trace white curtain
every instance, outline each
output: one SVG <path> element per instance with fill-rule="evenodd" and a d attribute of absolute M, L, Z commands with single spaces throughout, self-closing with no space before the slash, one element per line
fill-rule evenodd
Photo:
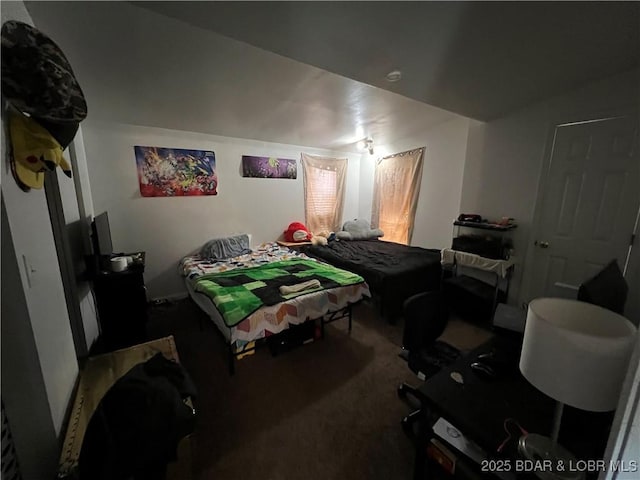
<path fill-rule="evenodd" d="M 340 230 L 344 204 L 344 196 L 347 166 L 347 158 L 341 159 L 309 155 L 302 152 L 301 157 L 304 179 L 305 223 L 307 228 L 314 234 L 326 233 Z"/>
<path fill-rule="evenodd" d="M 383 240 L 405 244 L 409 244 L 412 236 L 422 174 L 424 147 L 417 149 L 395 154 L 379 159 L 376 164 L 374 179 L 374 187 L 372 211 L 372 227 L 381 229 L 384 233 Z"/>

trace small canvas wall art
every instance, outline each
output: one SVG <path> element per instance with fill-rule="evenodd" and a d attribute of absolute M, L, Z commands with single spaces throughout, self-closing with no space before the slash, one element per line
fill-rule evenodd
<path fill-rule="evenodd" d="M 274 178 L 297 179 L 297 167 L 296 160 L 271 157 L 247 156 L 242 156 L 242 177 L 270 178 Z"/>
<path fill-rule="evenodd" d="M 215 168 L 215 152 L 208 151 L 141 146 L 134 147 L 141 196 L 146 197 L 192 196 L 217 195 L 218 180 Z"/>

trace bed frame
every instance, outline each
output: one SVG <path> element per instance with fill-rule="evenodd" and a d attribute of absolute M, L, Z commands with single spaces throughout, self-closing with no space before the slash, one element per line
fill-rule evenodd
<path fill-rule="evenodd" d="M 348 318 L 348 331 L 350 334 L 352 327 L 352 303 L 342 309 L 334 312 L 329 312 L 318 318 L 312 319 L 308 319 L 303 323 L 320 321 L 321 331 L 321 338 L 324 339 L 325 325 L 341 319 Z M 254 341 L 252 347 L 244 349 L 239 352 L 234 352 L 234 348 L 232 343 L 228 343 L 229 372 L 232 376 L 235 372 L 235 362 L 238 355 L 243 355 L 249 352 L 256 350 L 258 346 L 266 345 L 266 340 L 272 337 L 264 337 Z"/>
<path fill-rule="evenodd" d="M 308 318 L 299 325 L 302 325 L 308 322 L 319 322 L 321 330 L 321 339 L 324 339 L 325 333 L 325 325 L 341 319 L 348 319 L 348 332 L 351 333 L 352 329 L 352 316 L 353 318 L 352 308 L 353 304 L 350 303 L 342 309 L 332 312 L 328 312 L 320 317 L 312 319 Z M 235 374 L 235 363 L 238 356 L 243 356 L 255 351 L 261 346 L 265 344 L 267 339 L 273 336 L 265 337 L 252 341 L 253 345 L 245 348 L 240 351 L 236 351 L 234 347 L 235 342 L 229 342 L 218 328 L 214 326 L 214 328 L 222 338 L 227 345 L 228 367 L 230 376 Z M 202 315 L 199 320 L 201 330 L 205 330 Z M 278 335 L 288 330 L 288 328 L 283 331 L 273 335 Z"/>

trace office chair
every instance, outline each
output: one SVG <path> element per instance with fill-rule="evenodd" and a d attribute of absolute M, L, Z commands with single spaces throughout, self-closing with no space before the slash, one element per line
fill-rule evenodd
<path fill-rule="evenodd" d="M 448 314 L 440 291 L 431 291 L 417 294 L 407 299 L 403 305 L 403 312 L 405 324 L 403 335 L 403 347 L 408 353 L 408 367 L 422 380 L 426 380 L 459 357 L 460 353 L 457 349 L 448 344 L 437 339 L 443 332 L 447 324 Z M 413 431 L 413 425 L 419 418 L 421 411 L 421 407 L 402 419 L 402 426 L 406 434 L 412 437 Z M 402 398 L 406 398 L 408 393 L 422 404 L 422 399 L 418 389 L 403 382 L 398 388 L 397 394 Z"/>

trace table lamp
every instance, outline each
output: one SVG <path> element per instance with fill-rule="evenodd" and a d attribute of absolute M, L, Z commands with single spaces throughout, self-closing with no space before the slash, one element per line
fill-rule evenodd
<path fill-rule="evenodd" d="M 551 438 L 533 433 L 521 437 L 518 446 L 520 454 L 530 460 L 551 460 L 551 465 L 556 466 L 562 460 L 566 466 L 573 456 L 557 442 L 564 403 L 586 411 L 605 412 L 616 408 L 636 337 L 636 327 L 623 316 L 601 307 L 580 301 L 560 298 L 538 298 L 529 303 L 519 368 L 525 378 L 540 391 L 557 401 Z M 580 478 L 575 472 L 559 471 L 536 471 L 537 476 L 544 479 Z"/>

